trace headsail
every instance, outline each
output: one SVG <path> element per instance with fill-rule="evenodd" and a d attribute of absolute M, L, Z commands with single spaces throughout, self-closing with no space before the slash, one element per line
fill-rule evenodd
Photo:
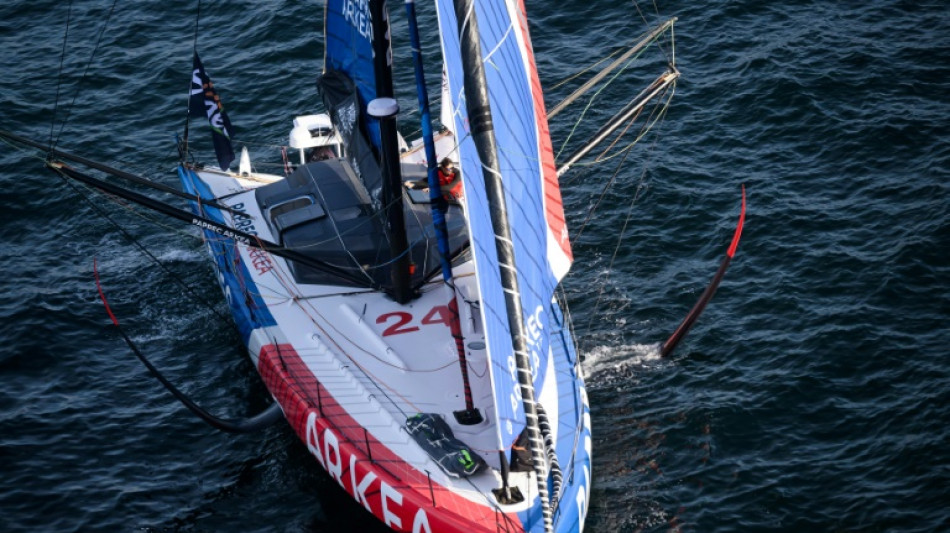
<path fill-rule="evenodd" d="M 523 5 L 519 0 L 481 0 L 475 2 L 495 133 L 498 147 L 499 168 L 504 186 L 530 353 L 535 390 L 540 390 L 545 379 L 549 355 L 547 335 L 554 327 L 549 315 L 554 288 L 568 270 L 572 261 L 540 84 L 536 70 Z M 480 160 L 470 134 L 464 98 L 464 80 L 456 15 L 451 0 L 438 0 L 440 31 L 453 112 L 453 129 L 458 140 L 472 247 L 479 279 L 479 287 L 499 423 L 499 445 L 507 450 L 525 425 L 525 415 L 518 383 L 495 242 Z"/>

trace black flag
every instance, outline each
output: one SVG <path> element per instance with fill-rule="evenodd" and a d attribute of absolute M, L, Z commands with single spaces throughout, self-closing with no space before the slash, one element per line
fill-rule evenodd
<path fill-rule="evenodd" d="M 193 69 L 189 105 L 189 115 L 193 117 L 207 117 L 211 125 L 213 131 L 212 135 L 215 152 L 221 169 L 227 170 L 231 163 L 235 158 L 231 142 L 231 125 L 212 82 L 206 73 L 198 55 L 196 51 L 194 56 Z"/>

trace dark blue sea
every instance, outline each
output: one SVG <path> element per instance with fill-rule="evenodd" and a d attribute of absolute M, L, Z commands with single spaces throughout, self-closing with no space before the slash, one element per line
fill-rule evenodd
<path fill-rule="evenodd" d="M 835 2 L 644 2 L 527 0 L 530 26 L 549 108 L 583 82 L 588 68 L 665 18 L 676 15 L 675 44 L 659 57 L 674 57 L 682 75 L 663 118 L 626 154 L 575 168 L 562 182 L 576 261 L 565 286 L 586 366 L 594 430 L 594 471 L 588 532 L 737 531 L 933 532 L 950 530 L 950 76 L 950 12 L 944 3 L 872 0 Z M 195 230 L 73 187 L 43 168 L 43 153 L 2 144 L 0 159 L 0 531 L 229 531 L 334 532 L 381 531 L 379 524 L 324 474 L 286 423 L 245 437 L 218 433 L 185 411 L 132 355 L 102 309 L 92 276 L 95 259 L 113 309 L 132 338 L 174 381 L 206 407 L 225 416 L 246 416 L 267 404 L 267 396 L 224 313 L 226 308 Z M 179 0 L 57 2 L 41 0 L 0 4 L 0 127 L 132 171 L 175 187 L 175 135 L 184 129 L 197 5 Z M 285 143 L 293 116 L 320 110 L 313 82 L 322 65 L 322 4 L 267 0 L 202 4 L 198 46 L 237 132 L 263 166 L 268 147 Z M 585 140 L 664 66 L 644 56 L 591 102 L 583 98 L 550 121 L 556 149 Z M 731 267 L 708 309 L 672 358 L 659 359 L 657 351 L 711 279 L 733 235 L 743 183 L 749 196 L 745 232 Z M 402 108 L 414 108 L 402 3 L 391 1 Z M 438 86 L 438 47 L 431 39 L 425 46 L 431 81 Z M 425 37 L 434 37 L 433 5 L 419 4 Z M 206 130 L 193 124 L 196 148 L 212 161 Z M 410 112 L 400 122 L 407 137 L 417 130 Z M 161 260 L 160 269 L 132 240 Z M 614 150 L 637 136 L 631 129 Z"/>

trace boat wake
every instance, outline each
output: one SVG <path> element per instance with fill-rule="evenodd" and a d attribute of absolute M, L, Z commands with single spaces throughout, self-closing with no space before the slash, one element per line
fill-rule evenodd
<path fill-rule="evenodd" d="M 204 266 L 206 263 L 206 259 L 202 253 L 199 253 L 199 249 L 185 249 L 176 247 L 169 249 L 156 256 L 161 263 L 175 263 L 198 264 Z"/>
<path fill-rule="evenodd" d="M 614 346 L 597 346 L 583 354 L 585 370 L 589 379 L 588 383 L 591 388 L 597 388 L 617 385 L 630 382 L 637 372 L 663 361 L 660 350 L 662 346 L 659 342 L 649 344 L 637 344 Z"/>

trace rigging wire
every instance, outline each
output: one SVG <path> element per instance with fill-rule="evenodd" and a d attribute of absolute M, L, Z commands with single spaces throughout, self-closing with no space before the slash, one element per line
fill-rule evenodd
<path fill-rule="evenodd" d="M 217 312 L 212 305 L 198 296 L 196 292 L 181 279 L 172 272 L 157 258 L 152 254 L 103 210 L 99 205 L 92 201 L 89 195 L 82 194 L 81 189 L 76 189 L 77 185 L 69 181 L 67 183 L 81 196 L 94 207 L 98 214 L 109 221 L 124 234 L 129 241 L 135 245 L 147 256 L 190 294 L 194 301 L 207 307 L 216 315 L 231 326 L 240 336 L 240 332 L 234 322 Z M 181 236 L 199 239 L 204 243 L 206 240 L 203 233 L 195 233 L 186 231 L 168 225 L 162 222 L 163 219 L 158 219 L 149 215 L 150 211 L 137 209 L 134 204 L 130 204 L 115 196 L 98 190 L 83 186 L 90 194 L 98 194 L 107 200 L 123 208 L 131 214 L 164 229 Z M 258 292 L 253 294 L 265 299 L 270 296 Z"/>
<path fill-rule="evenodd" d="M 657 46 L 666 58 L 668 62 L 675 65 L 675 55 L 672 56 L 664 49 L 664 45 L 662 41 L 658 41 Z M 636 0 L 632 0 L 632 4 L 639 14 L 641 19 L 646 27 L 650 25 L 647 19 Z M 655 0 L 651 0 L 654 13 L 658 18 L 660 15 L 659 10 Z M 671 48 L 674 46 L 675 42 L 671 37 L 670 44 L 671 42 Z M 673 30 L 671 26 L 671 36 Z"/>
<path fill-rule="evenodd" d="M 72 5 L 72 0 L 70 0 L 67 9 L 67 17 L 63 40 L 63 44 L 61 52 L 60 63 L 57 78 L 56 93 L 50 127 L 49 140 L 48 145 L 52 148 L 55 128 L 57 110 L 58 110 L 59 99 L 62 83 L 67 43 L 71 19 Z"/>
<path fill-rule="evenodd" d="M 641 194 L 645 187 L 644 183 L 647 175 L 648 162 L 654 153 L 660 137 L 658 131 L 654 137 L 652 146 L 648 152 L 642 168 L 641 174 L 635 192 L 630 201 L 624 222 L 618 235 L 616 243 L 610 261 L 606 270 L 606 277 L 600 286 L 597 299 L 594 305 L 586 330 L 589 333 L 592 328 L 595 317 L 599 316 L 598 311 L 612 271 L 614 263 L 619 253 L 626 232 L 633 215 L 634 208 Z M 630 151 L 629 150 L 624 152 L 623 158 L 618 162 L 617 169 L 618 173 Z M 664 107 L 664 111 L 660 115 L 660 119 L 664 118 L 666 107 Z"/>
<path fill-rule="evenodd" d="M 649 124 L 644 126 L 641 130 L 640 134 L 632 141 L 622 148 L 619 149 L 612 154 L 606 155 L 608 151 L 618 143 L 622 135 L 617 137 L 608 147 L 604 149 L 598 157 L 587 163 L 577 163 L 576 166 L 589 166 L 613 159 L 630 150 L 649 132 L 655 127 L 655 125 L 665 117 L 673 95 L 672 91 L 657 114 L 656 105 L 647 120 Z"/>
<path fill-rule="evenodd" d="M 328 219 L 333 228 L 334 232 L 337 236 L 341 247 L 357 267 L 360 267 L 360 264 L 347 245 L 340 232 L 334 216 L 329 216 Z M 317 186 L 315 188 L 320 197 L 321 202 L 325 206 L 329 206 L 321 187 Z M 304 169 L 307 173 L 312 183 L 317 184 L 315 177 L 311 172 L 311 168 L 305 166 Z M 374 281 L 365 268 L 358 268 L 370 282 L 372 284 Z M 406 248 L 406 254 L 412 248 Z"/>
<path fill-rule="evenodd" d="M 643 139 L 656 125 L 666 113 L 671 102 L 675 89 L 675 82 L 665 89 L 658 97 L 666 99 L 662 104 L 655 104 L 639 133 L 630 143 L 611 154 L 606 154 L 619 142 L 634 123 L 642 114 L 642 109 L 638 111 L 630 120 L 628 124 L 606 148 L 596 157 L 586 162 L 576 162 L 571 166 L 593 166 L 610 160 L 620 156 L 629 151 Z M 579 179 L 580 175 L 576 175 L 572 178 L 565 179 L 562 183 L 569 184 Z M 585 224 L 590 217 L 585 220 Z"/>
<path fill-rule="evenodd" d="M 626 71 L 628 67 L 638 60 L 645 52 L 646 47 L 632 57 L 592 95 L 578 117 L 571 129 L 566 139 L 562 142 L 561 147 L 555 155 L 555 159 L 559 158 L 565 149 L 578 128 L 584 120 L 587 113 L 593 105 L 598 96 L 605 90 L 622 74 Z"/>
<path fill-rule="evenodd" d="M 183 288 L 191 297 L 194 301 L 206 307 L 219 318 L 230 325 L 239 333 L 233 321 L 216 310 L 213 305 L 200 297 L 197 292 L 151 252 L 134 236 L 106 212 L 101 205 L 92 200 L 88 193 L 97 194 L 147 221 L 184 236 L 195 236 L 192 234 L 164 224 L 126 203 L 120 202 L 118 198 L 88 187 L 76 184 L 61 174 L 57 173 L 74 192 L 85 200 L 93 209 L 96 213 L 109 222 L 132 244 L 144 255 L 153 262 L 170 278 Z M 25 157 L 30 157 L 45 162 L 46 158 L 40 156 L 8 141 L 4 140 L 4 144 L 23 153 Z"/>
<path fill-rule="evenodd" d="M 201 8 L 201 0 L 197 0 L 197 4 L 195 20 L 195 27 L 193 37 L 193 50 L 197 52 L 197 45 L 199 29 L 199 25 Z"/>
<path fill-rule="evenodd" d="M 94 61 L 106 30 L 117 5 L 118 0 L 114 0 L 112 5 L 99 33 L 98 37 L 89 60 L 84 69 L 81 77 L 77 84 L 73 98 L 66 110 L 66 115 L 61 123 L 60 130 L 55 140 L 51 140 L 50 147 L 55 147 L 63 133 L 70 117 L 73 108 L 81 91 L 83 83 Z M 63 54 L 65 55 L 65 37 L 64 40 L 64 50 Z M 62 76 L 62 72 L 60 72 L 60 80 Z"/>
<path fill-rule="evenodd" d="M 630 45 L 625 45 L 619 47 L 613 52 L 604 57 L 598 61 L 563 79 L 549 88 L 549 91 L 555 90 L 563 86 L 569 82 L 585 74 L 611 58 L 617 55 L 622 51 L 628 49 Z M 629 40 L 629 44 L 635 42 L 636 38 Z"/>
<path fill-rule="evenodd" d="M 192 79 L 189 79 L 187 90 L 185 92 L 186 96 L 185 109 L 185 125 L 182 142 L 181 158 L 184 159 L 190 154 L 188 147 L 189 132 L 191 115 L 190 110 L 190 106 Z M 201 7 L 201 0 L 197 0 L 197 5 L 195 19 L 193 39 L 193 56 L 197 54 L 197 46 L 199 30 L 199 26 Z"/>
<path fill-rule="evenodd" d="M 594 76 L 577 90 L 553 108 L 549 116 L 552 116 L 579 97 L 619 64 L 624 61 L 621 69 L 599 87 L 595 93 L 590 97 L 562 143 L 555 157 L 560 157 L 577 131 L 580 125 L 584 122 L 588 112 L 603 91 L 613 84 L 623 72 L 627 71 L 632 64 L 643 56 L 650 44 L 656 44 L 661 53 L 666 57 L 670 70 L 676 72 L 674 61 L 675 57 L 671 58 L 663 45 L 664 40 L 660 38 L 669 30 L 670 34 L 669 39 L 674 40 L 673 28 L 674 18 L 651 30 L 651 26 L 639 5 L 634 1 L 634 6 L 647 31 L 644 35 L 633 40 L 641 43 L 629 48 L 620 47 L 606 57 L 555 85 L 555 89 L 568 81 L 576 78 L 624 50 L 629 50 L 598 74 Z M 598 159 L 593 164 L 603 161 L 608 148 Z M 654 3 L 654 14 L 659 17 L 659 11 Z M 624 149 L 629 149 L 639 140 L 639 136 L 635 141 Z M 630 56 L 636 49 L 636 56 Z M 619 140 L 619 136 L 612 146 Z M 613 157 L 621 155 L 617 153 Z"/>
<path fill-rule="evenodd" d="M 127 230 L 119 224 L 99 205 L 95 202 L 76 185 L 64 176 L 59 174 L 66 184 L 88 203 L 100 216 L 109 222 L 132 244 L 142 253 L 153 262 L 171 279 L 184 289 L 192 298 L 196 302 L 206 307 L 216 316 L 233 327 L 236 332 L 241 335 L 233 321 L 218 312 L 213 305 L 201 298 L 193 288 L 171 270 L 153 254 L 136 238 Z"/>

